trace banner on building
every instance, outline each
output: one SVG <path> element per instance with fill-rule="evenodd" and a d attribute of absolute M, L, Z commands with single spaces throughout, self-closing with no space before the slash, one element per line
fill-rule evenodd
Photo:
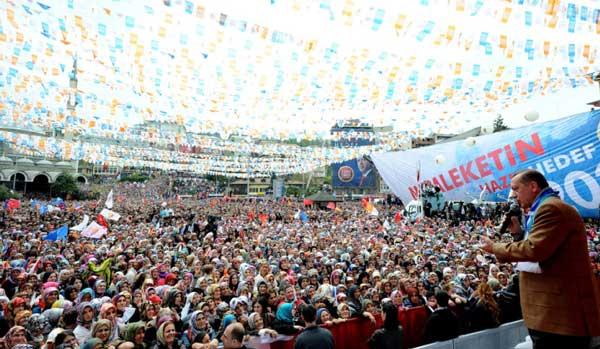
<path fill-rule="evenodd" d="M 373 154 L 371 156 L 382 178 L 397 196 L 405 203 L 418 198 L 420 189 L 423 185 L 437 187 L 444 193 L 446 200 L 461 200 L 506 201 L 509 193 L 511 175 L 520 170 L 528 168 L 537 169 L 545 175 L 552 187 L 560 192 L 561 198 L 578 209 L 582 216 L 599 218 L 600 214 L 600 109 L 578 115 L 507 131 L 405 151 Z"/>

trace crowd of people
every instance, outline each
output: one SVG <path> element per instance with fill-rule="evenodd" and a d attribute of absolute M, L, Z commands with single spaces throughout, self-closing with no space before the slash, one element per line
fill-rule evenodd
<path fill-rule="evenodd" d="M 104 207 L 104 201 L 65 201 L 58 211 L 39 213 L 40 201 L 22 201 L 20 207 L 1 210 L 0 217 L 2 263 L 0 267 L 0 335 L 3 348 L 91 349 L 204 348 L 252 346 L 251 337 L 272 338 L 306 332 L 307 325 L 332 325 L 358 317 L 374 321 L 382 312 L 424 306 L 431 314 L 423 332 L 425 342 L 449 339 L 460 334 L 494 327 L 521 317 L 518 276 L 511 263 L 498 263 L 494 256 L 479 249 L 481 236 L 495 236 L 502 214 L 489 211 L 479 219 L 456 221 L 438 217 L 409 221 L 397 214 L 403 207 L 395 205 L 381 205 L 378 216 L 368 214 L 358 202 L 338 203 L 335 209 L 313 209 L 293 200 L 256 200 L 198 197 L 165 199 L 169 179 L 155 178 L 144 184 L 116 184 L 113 188 L 115 200 L 113 210 L 121 215 L 118 221 L 107 220 L 108 233 L 97 239 L 85 238 L 72 229 L 65 239 L 47 240 L 48 233 L 64 225 L 76 227 L 87 213 L 93 220 Z M 587 223 L 590 263 L 600 272 L 598 224 Z M 381 331 L 368 341 L 375 348 L 381 340 Z M 316 318 L 306 318 L 310 308 L 316 309 Z M 508 234 L 496 238 L 507 241 L 512 237 Z"/>

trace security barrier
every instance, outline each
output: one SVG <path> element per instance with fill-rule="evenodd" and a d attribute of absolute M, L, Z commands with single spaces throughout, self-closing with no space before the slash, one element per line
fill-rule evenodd
<path fill-rule="evenodd" d="M 500 327 L 462 335 L 452 340 L 433 343 L 415 348 L 416 349 L 476 349 L 480 348 L 493 349 L 512 349 L 517 344 L 524 341 L 528 333 L 523 320 L 517 321 L 501 325 Z"/>

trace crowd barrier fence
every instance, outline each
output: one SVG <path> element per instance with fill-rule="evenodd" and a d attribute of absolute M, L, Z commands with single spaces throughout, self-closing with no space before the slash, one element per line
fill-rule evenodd
<path fill-rule="evenodd" d="M 367 341 L 375 330 L 382 326 L 382 321 L 381 316 L 376 316 L 376 322 L 374 325 L 370 320 L 363 318 L 356 318 L 337 324 L 324 327 L 331 331 L 335 339 L 335 345 L 336 349 L 368 349 Z M 428 317 L 428 313 L 425 307 L 418 307 L 399 311 L 399 321 L 403 328 L 403 340 L 405 349 L 416 347 L 422 343 L 423 330 Z M 274 342 L 270 344 L 270 349 L 293 349 L 295 340 L 291 340 Z"/>
<path fill-rule="evenodd" d="M 528 334 L 527 330 L 522 319 L 517 321 L 504 324 L 496 328 L 462 335 L 452 340 L 433 343 L 421 346 L 414 349 L 476 349 L 480 348 L 493 349 L 513 349 L 519 343 L 523 342 Z"/>

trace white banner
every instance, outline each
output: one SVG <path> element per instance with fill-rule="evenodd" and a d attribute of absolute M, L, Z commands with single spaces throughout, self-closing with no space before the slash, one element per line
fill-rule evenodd
<path fill-rule="evenodd" d="M 551 187 L 559 191 L 562 198 L 568 203 L 576 207 L 583 217 L 599 217 L 600 191 L 600 110 L 561 119 L 478 137 L 399 152 L 371 154 L 372 159 L 385 182 L 405 204 L 418 198 L 420 184 L 438 188 L 447 200 L 458 200 L 470 202 L 476 199 L 486 201 L 506 201 L 509 193 L 511 176 L 517 171 L 529 168 L 536 169 L 544 174 Z"/>

